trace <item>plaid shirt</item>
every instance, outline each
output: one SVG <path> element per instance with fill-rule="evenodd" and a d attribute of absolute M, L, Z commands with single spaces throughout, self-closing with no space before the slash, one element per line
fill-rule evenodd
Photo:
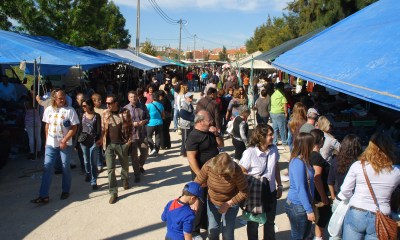
<path fill-rule="evenodd" d="M 147 120 L 147 124 L 150 119 L 149 113 L 146 106 L 139 102 L 135 105 L 137 106 L 132 106 L 132 104 L 127 104 L 124 108 L 129 110 L 131 116 L 132 122 L 138 122 L 143 120 Z M 147 134 L 146 129 L 146 125 L 142 126 L 133 127 L 132 135 L 131 139 L 134 141 L 139 139 L 142 140 L 146 138 Z"/>
<path fill-rule="evenodd" d="M 267 178 L 259 176 L 247 175 L 246 174 L 246 178 L 248 182 L 248 187 L 249 191 L 247 199 L 243 202 L 243 210 L 254 214 L 258 214 L 266 212 L 269 209 L 264 209 L 264 205 L 262 199 L 262 191 L 263 185 L 267 187 L 269 190 L 269 183 Z"/>
<path fill-rule="evenodd" d="M 124 108 L 120 108 L 118 112 L 118 116 L 122 121 L 122 128 L 121 132 L 122 136 L 121 136 L 125 143 L 131 141 L 131 139 L 133 128 L 133 124 L 131 118 L 131 116 L 129 110 Z M 108 144 L 107 139 L 109 124 L 112 124 L 113 122 L 119 120 L 117 119 L 112 119 L 112 112 L 108 109 L 103 112 L 102 119 L 103 141 L 103 148 L 105 149 Z"/>

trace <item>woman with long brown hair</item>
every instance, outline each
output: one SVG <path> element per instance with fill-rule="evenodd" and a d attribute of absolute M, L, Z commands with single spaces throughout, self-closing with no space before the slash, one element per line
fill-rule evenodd
<path fill-rule="evenodd" d="M 336 194 L 340 192 L 340 188 L 348 171 L 350 167 L 357 159 L 361 153 L 362 149 L 359 137 L 354 134 L 347 134 L 341 143 L 341 147 L 337 156 L 333 157 L 330 167 L 328 179 L 328 185 L 330 193 L 332 199 L 336 199 Z"/>
<path fill-rule="evenodd" d="M 291 151 L 293 148 L 293 141 L 299 133 L 299 130 L 303 124 L 307 121 L 307 112 L 306 107 L 303 103 L 299 102 L 296 102 L 293 108 L 293 112 L 290 119 L 288 123 L 288 144 Z"/>
<path fill-rule="evenodd" d="M 207 210 L 209 239 L 214 240 L 219 238 L 220 230 L 222 227 L 222 233 L 223 239 L 234 239 L 235 220 L 239 209 L 239 203 L 247 197 L 247 181 L 239 165 L 233 161 L 231 157 L 226 153 L 220 153 L 220 154 L 211 159 L 204 164 L 194 181 L 199 183 L 208 187 L 208 197 Z"/>
<path fill-rule="evenodd" d="M 377 207 L 367 183 L 366 176 L 367 176 L 373 190 L 380 212 L 385 215 L 390 215 L 391 210 L 390 205 L 390 199 L 393 192 L 400 183 L 400 169 L 392 167 L 395 159 L 394 147 L 390 138 L 383 133 L 376 133 L 371 138 L 367 147 L 359 158 L 361 160 L 352 164 L 341 187 L 341 192 L 337 195 L 340 200 L 350 199 L 349 204 L 350 207 L 345 216 L 343 227 L 343 239 L 377 239 L 375 226 L 375 222 Z"/>
<path fill-rule="evenodd" d="M 291 240 L 304 239 L 310 234 L 312 222 L 315 221 L 315 217 L 312 206 L 312 201 L 314 197 L 314 171 L 310 163 L 311 152 L 312 152 L 314 145 L 314 139 L 312 135 L 308 133 L 301 133 L 295 137 L 294 145 L 289 164 L 289 171 L 290 185 L 285 206 L 285 211 L 290 221 L 291 231 Z"/>

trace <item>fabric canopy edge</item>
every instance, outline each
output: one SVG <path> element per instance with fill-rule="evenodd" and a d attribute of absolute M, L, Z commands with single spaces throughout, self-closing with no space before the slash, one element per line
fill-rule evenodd
<path fill-rule="evenodd" d="M 291 68 L 276 64 L 272 63 L 273 66 L 291 75 L 293 75 L 301 79 L 316 83 L 318 84 L 329 88 L 346 94 L 366 101 L 374 103 L 378 105 L 382 106 L 398 111 L 400 111 L 400 100 L 396 101 L 396 103 L 394 104 L 390 104 L 384 101 L 380 101 L 379 99 L 370 97 L 341 88 L 331 84 L 329 80 L 323 81 L 322 81 L 309 77 L 306 75 L 301 74 L 301 70 L 295 69 L 297 70 L 292 70 Z"/>

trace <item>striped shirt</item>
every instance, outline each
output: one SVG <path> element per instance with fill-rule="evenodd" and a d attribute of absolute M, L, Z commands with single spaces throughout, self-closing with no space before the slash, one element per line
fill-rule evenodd
<path fill-rule="evenodd" d="M 202 168 L 200 172 L 196 177 L 195 181 L 201 184 L 206 183 L 208 188 L 208 198 L 214 205 L 220 206 L 224 203 L 232 199 L 233 205 L 238 205 L 242 201 L 247 198 L 248 190 L 248 186 L 246 178 L 238 164 L 235 163 L 235 173 L 232 177 L 225 175 L 220 175 L 213 171 L 210 165 L 212 160 L 208 160 Z"/>

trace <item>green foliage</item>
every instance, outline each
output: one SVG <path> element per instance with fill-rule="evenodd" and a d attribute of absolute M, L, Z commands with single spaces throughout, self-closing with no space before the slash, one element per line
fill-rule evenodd
<path fill-rule="evenodd" d="M 83 46 L 88 45 L 99 49 L 114 48 L 127 48 L 130 41 L 130 36 L 125 28 L 125 20 L 118 8 L 112 1 L 104 0 L 15 0 L 11 1 L 4 1 L 0 6 L 0 20 L 3 15 L 17 21 L 19 25 L 15 27 L 16 30 L 23 31 L 35 35 L 49 36 L 66 43 L 78 46 Z M 0 25 L 1 29 L 9 30 L 13 27 L 3 21 Z"/>
<path fill-rule="evenodd" d="M 228 59 L 227 50 L 225 46 L 223 46 L 222 50 L 219 54 L 219 60 L 222 61 L 227 61 Z"/>
<path fill-rule="evenodd" d="M 141 48 L 141 52 L 142 52 L 149 55 L 156 56 L 157 54 L 157 52 L 155 48 L 149 40 L 146 40 L 142 47 Z"/>
<path fill-rule="evenodd" d="M 324 26 L 328 27 L 361 9 L 378 0 L 294 0 L 288 3 L 286 9 L 289 12 L 281 17 L 275 17 L 272 19 L 268 17 L 267 22 L 256 28 L 252 37 L 246 41 L 247 52 L 251 53 L 258 50 L 262 51 L 266 51 L 283 43 L 289 40 L 306 34 Z"/>

